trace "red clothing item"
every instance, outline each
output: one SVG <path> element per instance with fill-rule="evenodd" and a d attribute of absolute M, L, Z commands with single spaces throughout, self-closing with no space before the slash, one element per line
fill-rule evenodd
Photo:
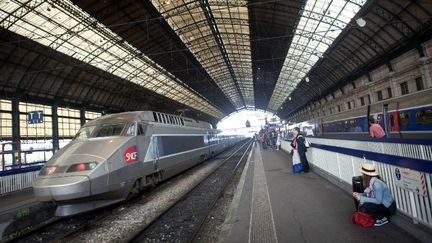
<path fill-rule="evenodd" d="M 369 130 L 370 132 L 370 136 L 372 137 L 381 138 L 385 136 L 385 132 L 384 131 L 380 125 L 375 123 L 372 123 Z"/>

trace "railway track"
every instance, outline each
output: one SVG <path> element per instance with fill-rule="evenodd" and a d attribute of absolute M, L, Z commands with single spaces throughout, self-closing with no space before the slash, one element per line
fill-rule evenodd
<path fill-rule="evenodd" d="M 239 165 L 246 160 L 247 154 L 251 147 L 250 142 L 243 146 L 231 157 L 227 161 L 195 187 L 180 200 L 149 225 L 141 229 L 143 230 L 135 235 L 132 235 L 130 239 L 126 239 L 125 242 L 192 242 L 215 203 L 231 179 Z"/>
<path fill-rule="evenodd" d="M 123 209 L 135 205 L 145 205 L 144 198 L 150 198 L 156 192 L 148 191 L 139 197 L 128 201 L 127 203 L 113 205 L 106 208 L 73 217 L 65 218 L 59 218 L 55 217 L 32 228 L 14 235 L 13 238 L 2 239 L 2 242 L 68 242 L 76 238 L 76 236 L 93 228 L 106 219 L 109 215 L 121 214 Z M 238 150 L 231 155 L 227 154 L 220 156 L 229 158 L 225 163 L 220 166 L 218 170 L 226 164 L 230 160 L 237 156 Z M 135 238 L 137 234 L 134 234 L 130 239 Z M 96 238 L 93 242 L 99 242 Z"/>

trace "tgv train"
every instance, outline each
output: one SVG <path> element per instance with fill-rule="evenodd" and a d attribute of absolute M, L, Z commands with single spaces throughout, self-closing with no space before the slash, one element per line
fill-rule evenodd
<path fill-rule="evenodd" d="M 413 138 L 417 138 L 428 139 L 432 138 L 432 100 L 430 92 L 422 92 L 410 97 L 401 97 L 397 99 L 386 100 L 370 106 L 370 117 L 374 118 L 376 122 L 384 128 L 384 116 L 382 110 L 383 104 L 388 104 L 387 125 L 390 137 Z M 363 137 L 368 136 L 368 131 L 367 106 L 336 114 L 330 115 L 323 118 L 315 119 L 295 124 L 294 126 L 299 126 L 304 134 L 316 136 L 334 136 L 357 137 Z"/>
<path fill-rule="evenodd" d="M 57 205 L 56 216 L 67 216 L 91 210 L 125 200 L 144 189 L 181 172 L 221 152 L 244 138 L 240 136 L 219 136 L 209 123 L 178 116 L 149 111 L 136 111 L 103 116 L 87 123 L 80 129 L 73 140 L 66 146 L 58 151 L 44 166 L 33 184 L 35 197 L 40 201 L 51 201 Z"/>

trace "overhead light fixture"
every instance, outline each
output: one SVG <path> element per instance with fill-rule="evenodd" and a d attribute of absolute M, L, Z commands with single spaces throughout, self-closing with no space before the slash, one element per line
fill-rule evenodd
<path fill-rule="evenodd" d="M 357 25 L 362 28 L 363 27 L 366 25 L 366 21 L 362 18 L 358 18 L 356 21 Z"/>
<path fill-rule="evenodd" d="M 171 2 L 171 0 L 165 0 L 164 3 L 166 5 L 170 4 Z"/>
<path fill-rule="evenodd" d="M 291 97 L 289 97 L 288 98 L 291 102 Z"/>
<path fill-rule="evenodd" d="M 309 82 L 310 81 L 308 77 L 306 77 L 305 80 L 307 82 Z"/>

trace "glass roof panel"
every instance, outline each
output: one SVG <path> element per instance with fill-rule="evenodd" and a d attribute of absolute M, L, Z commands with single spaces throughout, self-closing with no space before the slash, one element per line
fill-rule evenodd
<path fill-rule="evenodd" d="M 209 8 L 206 8 L 213 16 L 215 24 L 221 38 L 222 46 L 225 50 L 235 76 L 234 78 L 224 60 L 223 53 L 219 48 L 217 37 L 214 36 L 208 20 L 199 0 L 178 0 L 174 1 L 152 0 L 153 5 L 160 11 L 171 27 L 185 44 L 232 103 L 238 109 L 244 106 L 240 96 L 241 95 L 247 106 L 254 106 L 254 95 L 252 82 L 252 69 L 250 45 L 248 12 L 246 0 L 227 1 L 213 0 L 208 0 Z M 242 73 L 237 72 L 240 67 L 247 69 Z M 239 94 L 235 86 L 237 81 L 241 94 Z M 247 59 L 243 58 L 243 54 L 250 57 Z"/>
<path fill-rule="evenodd" d="M 308 0 L 298 25 L 278 79 L 268 107 L 271 110 L 276 111 L 291 94 L 300 82 L 333 42 L 360 9 L 367 0 Z"/>
<path fill-rule="evenodd" d="M 120 77 L 141 85 L 148 89 L 165 95 L 176 101 L 221 119 L 224 115 L 220 110 L 199 94 L 193 91 L 184 83 L 169 73 L 127 42 L 68 0 L 62 1 L 36 0 L 31 1 L 23 0 L 0 1 L 0 27 L 4 28 L 84 62 Z M 183 99 L 185 94 L 189 99 Z M 160 88 L 155 88 L 157 84 Z M 178 95 L 180 90 L 182 94 Z"/>

